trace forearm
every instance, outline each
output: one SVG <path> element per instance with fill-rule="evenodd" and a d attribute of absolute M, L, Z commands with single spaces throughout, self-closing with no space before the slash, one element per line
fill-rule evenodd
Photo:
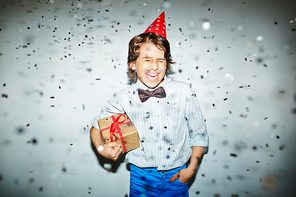
<path fill-rule="evenodd" d="M 193 146 L 192 148 L 192 152 L 189 166 L 188 167 L 188 168 L 194 170 L 192 171 L 196 171 L 196 169 L 199 163 L 203 153 L 204 147 L 200 146 Z"/>
<path fill-rule="evenodd" d="M 104 145 L 104 143 L 101 137 L 100 133 L 100 129 L 94 128 L 96 127 L 91 127 L 90 132 L 90 137 L 93 144 L 97 149 L 100 145 Z"/>

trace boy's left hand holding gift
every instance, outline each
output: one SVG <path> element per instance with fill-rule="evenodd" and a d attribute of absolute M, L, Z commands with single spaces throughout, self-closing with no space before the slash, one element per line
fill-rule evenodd
<path fill-rule="evenodd" d="M 121 153 L 122 151 L 121 146 L 120 144 L 116 142 L 112 142 L 104 144 L 100 134 L 100 130 L 94 127 L 92 127 L 90 131 L 90 133 L 91 139 L 99 154 L 106 158 L 116 161 Z"/>

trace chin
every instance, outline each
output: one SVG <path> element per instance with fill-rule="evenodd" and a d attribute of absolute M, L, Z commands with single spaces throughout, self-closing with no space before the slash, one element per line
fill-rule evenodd
<path fill-rule="evenodd" d="M 158 86 L 162 81 L 161 79 L 161 81 L 150 83 L 145 83 L 146 86 L 150 88 L 154 88 Z"/>

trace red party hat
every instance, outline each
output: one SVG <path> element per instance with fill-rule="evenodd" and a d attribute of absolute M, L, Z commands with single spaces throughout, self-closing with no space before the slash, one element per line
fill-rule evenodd
<path fill-rule="evenodd" d="M 164 37 L 165 39 L 166 37 L 166 32 L 165 19 L 165 15 L 164 11 L 163 11 L 152 24 L 148 27 L 144 33 L 156 33 Z"/>

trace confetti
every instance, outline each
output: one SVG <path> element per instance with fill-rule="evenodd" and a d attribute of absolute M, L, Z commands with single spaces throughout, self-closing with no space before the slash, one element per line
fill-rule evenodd
<path fill-rule="evenodd" d="M 106 163 L 102 166 L 106 169 L 109 170 L 112 168 L 112 165 L 108 163 Z"/>
<path fill-rule="evenodd" d="M 63 167 L 62 170 L 63 173 L 66 173 L 67 171 L 66 167 Z"/>
<path fill-rule="evenodd" d="M 235 157 L 237 157 L 237 154 L 231 153 L 230 156 Z"/>
<path fill-rule="evenodd" d="M 283 150 L 285 147 L 285 145 L 281 145 L 279 148 L 279 150 Z"/>
<path fill-rule="evenodd" d="M 2 96 L 2 98 L 8 98 L 8 95 L 3 93 Z"/>
<path fill-rule="evenodd" d="M 262 41 L 263 40 L 263 36 L 257 36 L 256 40 L 258 41 Z"/>
<path fill-rule="evenodd" d="M 210 28 L 211 27 L 210 22 L 206 21 L 202 23 L 202 28 L 204 31 L 208 31 Z"/>
<path fill-rule="evenodd" d="M 265 190 L 269 191 L 275 189 L 275 188 L 277 184 L 277 180 L 275 176 L 273 175 L 268 175 L 264 177 L 262 181 L 262 188 Z"/>

